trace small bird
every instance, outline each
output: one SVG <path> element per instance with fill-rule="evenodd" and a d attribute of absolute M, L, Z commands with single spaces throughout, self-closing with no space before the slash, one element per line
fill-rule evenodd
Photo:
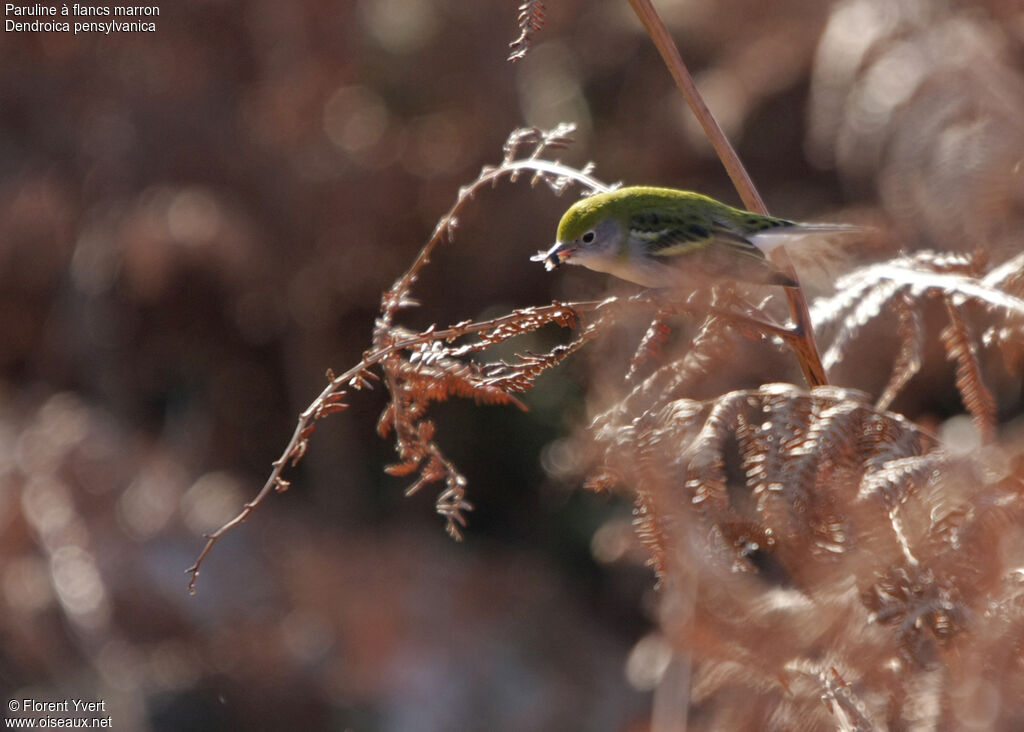
<path fill-rule="evenodd" d="M 543 261 L 548 272 L 565 263 L 581 265 L 647 287 L 697 287 L 708 282 L 734 281 L 794 287 L 798 284 L 768 260 L 765 254 L 780 245 L 809 234 L 860 231 L 861 227 L 842 224 L 811 224 L 795 222 L 738 209 L 699 193 L 667 188 L 635 186 L 589 196 L 573 204 L 560 219 L 556 243 L 547 251 L 538 252 L 530 261 Z"/>

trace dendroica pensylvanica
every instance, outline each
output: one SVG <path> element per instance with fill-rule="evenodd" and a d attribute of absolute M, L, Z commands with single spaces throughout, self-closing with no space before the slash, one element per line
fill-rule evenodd
<path fill-rule="evenodd" d="M 547 252 L 539 252 L 531 260 L 544 262 L 549 272 L 564 263 L 576 264 L 648 287 L 696 287 L 709 282 L 734 281 L 794 287 L 797 282 L 770 263 L 765 254 L 777 246 L 800 236 L 861 230 L 857 227 L 843 224 L 805 224 L 738 209 L 698 193 L 666 188 L 635 186 L 583 198 L 568 209 L 559 222 L 556 242 Z"/>

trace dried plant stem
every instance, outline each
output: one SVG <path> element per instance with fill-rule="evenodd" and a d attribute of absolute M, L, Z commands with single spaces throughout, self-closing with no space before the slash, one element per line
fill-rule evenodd
<path fill-rule="evenodd" d="M 206 535 L 207 542 L 195 562 L 186 572 L 190 577 L 188 588 L 191 594 L 195 594 L 195 585 L 203 562 L 217 541 L 225 534 L 245 521 L 256 507 L 262 503 L 271 492 L 282 492 L 290 486 L 281 476 L 289 461 L 293 466 L 304 455 L 306 442 L 317 419 L 344 407 L 338 401 L 348 387 L 359 389 L 370 385 L 368 380 L 377 378 L 369 369 L 399 351 L 411 349 L 426 343 L 453 339 L 498 328 L 515 322 L 522 316 L 515 312 L 492 320 L 461 323 L 446 329 L 439 330 L 432 328 L 365 353 L 360 362 L 340 375 L 331 375 L 329 383 L 299 416 L 295 430 L 280 456 L 272 464 L 272 470 L 263 487 L 253 499 L 246 503 L 238 514 L 215 531 Z M 577 303 L 578 309 L 570 305 L 558 303 L 532 309 L 538 315 L 554 319 L 563 314 L 577 317 L 579 313 L 597 309 L 610 301 L 586 301 Z"/>
<path fill-rule="evenodd" d="M 767 215 L 768 210 L 749 175 L 722 129 L 700 94 L 668 30 L 650 0 L 628 0 L 657 48 L 677 85 L 708 137 L 747 209 Z M 809 387 L 829 384 L 814 337 L 807 303 L 801 287 L 786 288 L 787 301 L 797 337 L 787 341 L 797 358 Z M 788 275 L 799 282 L 792 264 L 783 246 L 773 252 L 773 260 Z"/>
<path fill-rule="evenodd" d="M 630 4 L 641 21 L 662 57 L 669 71 L 718 155 L 746 207 L 750 210 L 767 215 L 767 209 L 753 182 L 725 134 L 700 94 L 667 28 L 650 0 L 630 0 Z"/>
<path fill-rule="evenodd" d="M 794 330 L 797 337 L 787 341 L 797 358 L 809 387 L 829 385 L 828 378 L 823 366 L 818 348 L 815 340 L 807 303 L 801 288 L 787 288 L 785 291 L 790 312 L 795 322 Z M 783 256 L 788 264 L 788 258 L 783 247 L 778 247 L 776 257 L 781 264 Z M 791 277 L 797 279 L 790 263 L 789 267 L 783 266 L 784 272 L 787 268 Z"/>

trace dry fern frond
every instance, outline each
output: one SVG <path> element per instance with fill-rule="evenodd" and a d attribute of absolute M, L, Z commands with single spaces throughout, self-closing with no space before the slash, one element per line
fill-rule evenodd
<path fill-rule="evenodd" d="M 898 318 L 897 333 L 900 339 L 900 349 L 888 383 L 876 402 L 876 408 L 884 410 L 888 408 L 907 384 L 921 369 L 924 340 L 924 332 L 921 313 L 905 293 L 893 299 L 891 306 Z"/>
<path fill-rule="evenodd" d="M 194 565 L 187 570 L 193 592 L 202 563 L 220 537 L 244 521 L 271 492 L 284 490 L 289 484 L 281 475 L 287 465 L 295 465 L 305 454 L 317 420 L 345 408 L 347 391 L 369 388 L 382 377 L 391 397 L 377 424 L 381 436 L 393 435 L 399 462 L 384 469 L 395 476 L 419 475 L 406 493 L 414 493 L 427 484 L 442 483 L 444 487 L 436 500 L 436 511 L 445 518 L 447 532 L 458 540 L 470 505 L 465 496 L 466 479 L 443 454 L 435 440 L 436 424 L 426 416 L 429 404 L 453 397 L 471 398 L 481 404 L 510 404 L 525 408 L 515 394 L 526 391 L 543 371 L 556 365 L 600 332 L 601 314 L 572 342 L 555 347 L 546 354 L 524 354 L 515 362 L 478 363 L 470 357 L 494 345 L 549 324 L 574 328 L 585 310 L 599 310 L 609 303 L 554 304 L 516 310 L 507 315 L 482 322 L 463 321 L 445 329 L 429 328 L 417 334 L 395 323 L 398 312 L 419 306 L 411 291 L 438 244 L 451 240 L 460 213 L 476 193 L 503 180 L 515 181 L 528 172 L 532 186 L 543 182 L 558 195 L 574 183 L 596 192 L 610 189 L 592 176 L 591 164 L 580 171 L 544 157 L 551 151 L 566 147 L 572 141 L 573 125 L 561 124 L 552 129 L 526 128 L 514 130 L 505 142 L 501 165 L 485 167 L 475 181 L 459 190 L 455 204 L 436 224 L 434 231 L 404 274 L 382 295 L 379 314 L 374 325 L 372 345 L 360 362 L 339 376 L 328 371 L 329 384 L 299 417 L 295 431 L 260 491 L 236 517 L 211 534 Z M 476 341 L 452 346 L 455 341 L 476 335 Z"/>
<path fill-rule="evenodd" d="M 1011 369 L 1018 361 L 1014 335 L 1024 332 L 1024 299 L 999 287 L 1019 287 L 1013 267 L 999 266 L 987 275 L 976 277 L 980 260 L 975 256 L 919 252 L 911 257 L 902 257 L 856 270 L 838 281 L 836 295 L 817 300 L 812 307 L 812 316 L 820 333 L 831 340 L 823 358 L 826 368 L 832 368 L 857 351 L 859 336 L 867 326 L 895 315 L 900 348 L 888 381 L 877 401 L 879 408 L 888 407 L 922 366 L 927 324 L 923 314 L 930 303 L 942 303 L 949 326 L 940 335 L 949 357 L 957 366 L 957 386 L 969 411 L 976 419 L 983 434 L 991 439 L 996 417 L 995 399 L 982 378 L 979 347 L 986 346 L 1001 350 L 1001 357 Z M 969 313 L 988 320 L 981 337 L 976 338 L 968 322 Z"/>
<path fill-rule="evenodd" d="M 625 478 L 627 487 L 635 491 L 650 544 L 665 545 L 657 536 L 663 513 L 674 516 L 694 510 L 710 523 L 703 531 L 716 531 L 735 549 L 746 552 L 740 537 L 811 538 L 808 548 L 828 554 L 841 553 L 848 530 L 842 523 L 840 506 L 856 497 L 859 484 L 897 459 L 919 460 L 930 439 L 900 416 L 873 410 L 857 392 L 824 387 L 807 394 L 788 384 L 766 385 L 755 391 L 733 391 L 707 403 L 678 399 L 619 428 L 607 422 L 596 436 L 609 472 Z M 647 475 L 657 488 L 638 485 Z M 671 494 L 671 507 L 660 505 Z"/>
<path fill-rule="evenodd" d="M 531 187 L 543 182 L 558 196 L 574 183 L 594 192 L 606 191 L 612 188 L 590 175 L 594 167 L 589 164 L 580 170 L 543 158 L 548 152 L 571 145 L 575 124 L 561 123 L 550 130 L 531 127 L 512 130 L 503 147 L 503 158 L 499 166 L 484 166 L 475 181 L 459 189 L 455 204 L 439 220 L 431 236 L 407 270 L 382 296 L 381 313 L 375 324 L 373 345 L 380 346 L 386 342 L 398 311 L 417 306 L 417 302 L 411 295 L 411 290 L 424 266 L 429 262 L 435 248 L 445 241 L 450 241 L 462 210 L 483 188 L 496 186 L 502 180 L 517 181 L 525 171 L 529 173 Z"/>
<path fill-rule="evenodd" d="M 869 732 L 883 728 L 878 721 L 869 717 L 866 703 L 858 698 L 852 684 L 846 681 L 835 666 L 812 662 L 806 659 L 801 659 L 788 666 L 786 670 L 796 677 L 789 683 L 794 684 L 799 683 L 799 678 L 809 680 L 818 687 L 822 701 L 836 718 L 836 728 L 845 732 Z"/>
<path fill-rule="evenodd" d="M 917 705 L 925 698 L 944 700 L 934 716 L 939 726 L 956 726 L 957 711 L 947 703 L 965 677 L 954 670 L 961 662 L 972 668 L 998 646 L 994 633 L 1008 632 L 1024 643 L 1024 593 L 1007 574 L 1024 560 L 1024 545 L 1017 529 L 1024 516 L 1024 473 L 1002 448 L 956 458 L 939 448 L 933 438 L 900 416 L 874 409 L 863 394 L 832 387 L 805 391 L 779 383 L 727 394 L 709 401 L 675 400 L 616 429 L 607 424 L 597 438 L 605 451 L 606 467 L 637 503 L 636 524 L 660 578 L 666 608 L 693 607 L 687 612 L 666 611 L 661 629 L 693 665 L 693 700 L 699 701 L 702 720 L 727 728 L 905 728 L 921 716 Z M 993 681 L 1003 704 L 999 719 L 1016 719 L 1012 694 L 1024 687 L 1024 672 L 1012 661 L 1013 672 Z M 961 659 L 936 678 L 928 673 L 951 656 Z M 993 624 L 991 608 L 999 608 L 1005 619 Z M 974 647 L 980 632 L 985 648 Z M 996 472 L 983 466 L 1006 465 Z"/>
<path fill-rule="evenodd" d="M 942 331 L 941 338 L 946 350 L 948 358 L 956 363 L 956 383 L 966 408 L 973 417 L 983 441 L 990 442 L 994 436 L 996 421 L 996 406 L 994 397 L 984 383 L 973 337 L 957 306 L 951 298 L 947 296 L 945 302 L 950 324 Z"/>
<path fill-rule="evenodd" d="M 805 437 L 805 426 L 812 420 L 813 401 L 792 398 L 799 392 L 795 387 L 779 384 L 762 387 L 766 393 L 764 404 L 765 420 L 744 431 L 741 447 L 744 459 L 744 469 L 754 495 L 760 497 L 770 491 L 779 491 L 784 487 L 778 481 L 783 471 L 779 456 L 793 454 Z"/>
<path fill-rule="evenodd" d="M 908 457 L 888 459 L 880 462 L 879 466 L 863 477 L 858 490 L 858 499 L 863 500 L 873 497 L 879 497 L 883 505 L 890 510 L 899 506 L 906 498 L 910 491 L 926 482 L 933 474 L 937 474 L 947 464 L 948 458 L 942 451 L 934 451 L 926 455 L 916 455 Z"/>
<path fill-rule="evenodd" d="M 813 303 L 811 314 L 816 326 L 832 332 L 831 343 L 823 358 L 826 368 L 833 367 L 842 361 L 862 329 L 889 309 L 901 307 L 893 304 L 898 298 L 902 303 L 919 305 L 923 298 L 948 294 L 960 300 L 971 300 L 988 309 L 1004 311 L 1009 316 L 1024 317 L 1024 301 L 1006 293 L 972 276 L 975 264 L 972 257 L 923 251 L 909 257 L 898 257 L 888 261 L 859 268 L 836 281 L 836 294 L 820 298 Z"/>
<path fill-rule="evenodd" d="M 626 382 L 633 381 L 641 368 L 648 360 L 656 359 L 661 356 L 663 347 L 668 341 L 672 328 L 665 322 L 669 313 L 658 311 L 638 345 L 636 350 L 630 361 L 630 366 L 625 377 Z"/>
<path fill-rule="evenodd" d="M 982 283 L 986 286 L 996 289 L 1017 297 L 1024 297 L 1024 254 L 1019 254 L 996 267 L 995 267 L 982 278 Z"/>
<path fill-rule="evenodd" d="M 725 362 L 735 349 L 731 324 L 726 318 L 711 315 L 704 322 L 682 357 L 664 364 L 634 386 L 630 392 L 608 410 L 596 416 L 592 422 L 592 429 L 600 430 L 607 425 L 621 424 L 650 408 L 654 404 L 682 396 L 717 363 Z"/>
<path fill-rule="evenodd" d="M 771 318 L 763 312 L 762 306 L 746 300 L 729 287 L 718 287 L 710 293 L 696 291 L 680 301 L 671 296 L 668 301 L 647 294 L 641 299 L 651 303 L 657 312 L 636 350 L 625 380 L 627 384 L 636 379 L 641 365 L 654 355 L 660 355 L 662 341 L 667 340 L 667 320 L 671 315 L 682 312 L 703 318 L 703 322 L 681 356 L 660 366 L 637 383 L 614 405 L 593 419 L 591 429 L 601 430 L 606 426 L 622 424 L 653 407 L 689 394 L 702 379 L 714 371 L 716 365 L 726 362 L 734 356 L 736 349 L 735 334 L 739 334 L 760 341 L 772 340 L 779 341 L 786 331 L 780 327 L 774 327 Z"/>
<path fill-rule="evenodd" d="M 793 447 L 789 459 L 780 467 L 781 475 L 778 480 L 783 485 L 808 485 L 814 482 L 848 481 L 858 470 L 857 456 L 860 449 L 856 436 L 862 433 L 862 422 L 868 415 L 860 399 L 841 399 L 837 401 L 818 401 L 811 404 L 810 424 L 800 444 Z"/>
<path fill-rule="evenodd" d="M 727 441 L 735 437 L 741 411 L 748 403 L 748 395 L 743 392 L 733 392 L 725 395 L 713 403 L 700 430 L 686 447 L 679 460 L 686 462 L 686 479 L 684 483 L 693 505 L 699 508 L 724 513 L 729 508 L 729 497 L 726 487 L 725 453 Z M 651 449 L 663 449 L 663 441 L 659 440 L 651 444 Z M 672 441 L 675 435 L 670 432 L 661 436 Z"/>
<path fill-rule="evenodd" d="M 517 19 L 520 35 L 509 44 L 510 53 L 506 60 L 514 62 L 524 58 L 531 46 L 533 34 L 542 29 L 545 23 L 545 10 L 544 3 L 539 0 L 528 0 L 519 6 L 519 13 Z"/>

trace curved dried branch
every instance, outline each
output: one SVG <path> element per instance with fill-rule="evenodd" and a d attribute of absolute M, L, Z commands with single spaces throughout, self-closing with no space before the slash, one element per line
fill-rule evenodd
<path fill-rule="evenodd" d="M 374 329 L 374 345 L 380 345 L 387 339 L 397 311 L 417 305 L 410 293 L 420 271 L 429 261 L 434 249 L 442 242 L 451 239 L 461 212 L 480 190 L 487 186 L 495 186 L 502 178 L 515 182 L 523 172 L 531 172 L 531 186 L 544 181 L 558 196 L 574 182 L 593 192 L 610 190 L 610 186 L 591 176 L 592 165 L 580 170 L 540 157 L 551 150 L 562 148 L 571 143 L 575 125 L 562 122 L 550 131 L 534 127 L 513 130 L 504 146 L 504 157 L 500 165 L 485 167 L 473 182 L 459 190 L 456 201 L 438 222 L 432 234 L 408 268 L 382 296 L 381 312 Z M 524 147 L 530 150 L 526 153 L 522 152 Z"/>

